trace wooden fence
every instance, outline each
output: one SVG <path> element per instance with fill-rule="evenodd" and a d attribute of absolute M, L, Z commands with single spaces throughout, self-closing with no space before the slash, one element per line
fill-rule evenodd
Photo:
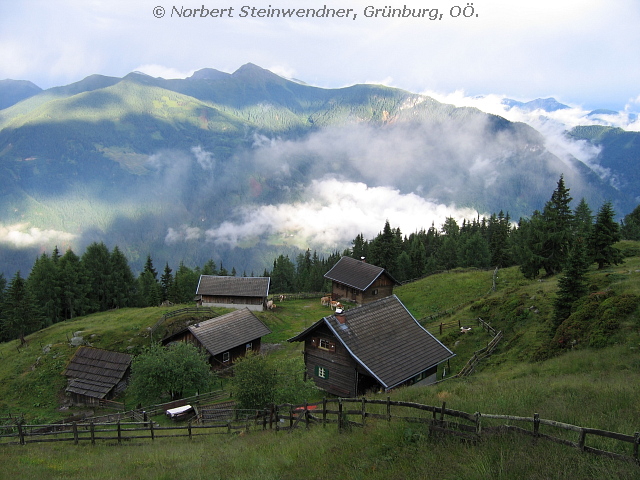
<path fill-rule="evenodd" d="M 274 405 L 263 410 L 235 410 L 221 421 L 216 418 L 161 427 L 152 421 L 104 423 L 91 421 L 87 422 L 74 422 L 64 428 L 60 425 L 26 425 L 20 422 L 0 430 L 0 445 L 23 445 L 41 442 L 71 442 L 75 443 L 103 441 L 120 443 L 133 440 L 148 439 L 153 440 L 164 437 L 185 437 L 256 430 L 292 431 L 303 426 L 336 424 L 339 432 L 363 425 L 370 421 L 401 421 L 425 425 L 428 435 L 439 434 L 453 436 L 473 444 L 484 436 L 497 433 L 513 432 L 576 448 L 582 451 L 639 464 L 640 432 L 626 434 L 579 426 L 541 418 L 536 412 L 530 417 L 465 412 L 447 408 L 444 402 L 440 407 L 387 399 L 368 399 L 364 397 L 325 399 L 316 403 Z M 587 445 L 588 438 L 597 443 L 605 439 L 608 450 Z M 527 429 L 515 424 L 531 424 Z M 219 409 L 228 413 L 229 409 Z"/>

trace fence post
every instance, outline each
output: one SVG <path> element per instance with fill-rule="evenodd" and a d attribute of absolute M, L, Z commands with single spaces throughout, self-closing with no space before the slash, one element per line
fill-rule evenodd
<path fill-rule="evenodd" d="M 444 411 L 446 406 L 446 402 L 443 402 L 442 405 L 440 413 L 440 422 L 442 426 L 444 422 Z"/>
<path fill-rule="evenodd" d="M 192 438 L 192 423 L 193 422 L 189 421 L 188 426 L 188 436 L 191 441 Z"/>
<path fill-rule="evenodd" d="M 387 421 L 390 422 L 391 420 L 391 411 L 390 396 L 388 396 L 387 399 L 386 407 L 387 411 Z"/>
<path fill-rule="evenodd" d="M 338 429 L 341 434 L 343 427 L 343 409 L 342 398 L 338 398 Z"/>
<path fill-rule="evenodd" d="M 310 424 L 309 414 L 308 405 L 308 401 L 305 401 L 304 409 L 305 421 L 305 428 L 308 429 Z"/>
<path fill-rule="evenodd" d="M 443 323 L 441 322 L 439 326 L 439 333 L 442 334 L 443 332 Z"/>
<path fill-rule="evenodd" d="M 293 405 L 290 405 L 289 408 L 289 418 L 290 416 L 289 426 L 290 430 L 292 429 L 294 421 L 293 417 L 294 413 L 293 409 Z"/>
<path fill-rule="evenodd" d="M 19 437 L 19 441 L 20 445 L 25 445 L 26 443 L 24 433 L 22 427 L 22 422 L 20 421 L 17 422 L 17 426 Z"/>
<path fill-rule="evenodd" d="M 538 413 L 534 413 L 533 421 L 534 429 L 534 437 L 538 437 L 539 435 L 539 430 L 540 420 L 539 415 Z"/>
<path fill-rule="evenodd" d="M 580 433 L 578 443 L 578 448 L 582 451 L 584 451 L 585 447 L 586 431 L 586 429 L 582 428 L 580 431 Z"/>
<path fill-rule="evenodd" d="M 149 424 L 150 434 L 152 441 L 155 439 L 154 428 L 153 422 L 150 418 L 149 420 Z"/>
<path fill-rule="evenodd" d="M 476 431 L 476 434 L 479 435 L 481 434 L 481 416 L 480 412 L 475 412 Z"/>
<path fill-rule="evenodd" d="M 74 420 L 74 422 L 72 422 L 72 428 L 74 439 L 74 444 L 77 445 L 78 445 L 79 438 L 78 440 L 78 433 L 77 424 Z"/>
<path fill-rule="evenodd" d="M 280 421 L 279 416 L 279 406 L 277 405 L 275 405 L 275 421 L 276 425 L 275 430 L 276 428 L 276 433 L 278 432 L 280 427 L 279 426 Z"/>
<path fill-rule="evenodd" d="M 120 419 L 118 419 L 117 426 L 118 443 L 120 444 L 122 439 L 121 432 L 121 426 Z"/>
<path fill-rule="evenodd" d="M 323 417 L 323 427 L 326 427 L 327 408 L 327 401 L 326 397 L 323 397 L 323 413 L 322 411 Z"/>
<path fill-rule="evenodd" d="M 363 395 L 362 400 L 362 423 L 363 427 L 365 426 L 366 418 L 366 399 Z"/>
<path fill-rule="evenodd" d="M 636 462 L 637 464 L 639 460 L 638 456 L 639 454 L 640 435 L 640 432 L 635 432 L 634 435 L 634 443 L 633 452 Z"/>
<path fill-rule="evenodd" d="M 95 445 L 95 428 L 93 420 L 91 420 L 90 423 L 90 428 L 91 444 L 94 445 Z"/>

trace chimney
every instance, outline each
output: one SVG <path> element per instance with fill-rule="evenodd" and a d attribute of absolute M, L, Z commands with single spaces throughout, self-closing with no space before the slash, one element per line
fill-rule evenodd
<path fill-rule="evenodd" d="M 335 317 L 340 324 L 345 324 L 346 318 L 343 310 L 339 308 L 335 310 Z"/>
<path fill-rule="evenodd" d="M 366 263 L 366 257 L 362 256 L 361 257 L 361 261 L 364 263 Z"/>

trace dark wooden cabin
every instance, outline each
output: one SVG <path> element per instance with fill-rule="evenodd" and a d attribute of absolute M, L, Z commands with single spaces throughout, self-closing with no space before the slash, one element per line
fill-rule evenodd
<path fill-rule="evenodd" d="M 251 310 L 260 311 L 264 309 L 269 291 L 270 277 L 245 277 L 201 275 L 199 280 L 195 300 L 199 306 L 212 306 L 241 309 L 246 307 Z"/>
<path fill-rule="evenodd" d="M 438 365 L 455 356 L 451 351 L 420 325 L 395 295 L 321 319 L 288 341 L 304 341 L 304 356 L 307 376 L 313 378 L 318 387 L 330 393 L 345 397 L 355 397 L 369 390 L 381 390 L 388 391 L 399 386 L 420 383 L 433 383 L 436 379 Z"/>
<path fill-rule="evenodd" d="M 72 397 L 74 404 L 98 405 L 101 400 L 109 400 L 126 388 L 126 382 L 132 359 L 132 355 L 89 347 L 81 346 L 70 360 L 63 374 L 68 377 L 69 382 L 66 391 Z"/>
<path fill-rule="evenodd" d="M 363 261 L 344 256 L 323 276 L 332 281 L 332 298 L 336 300 L 345 299 L 361 305 L 392 295 L 394 286 L 399 284 L 384 268 L 369 264 Z"/>
<path fill-rule="evenodd" d="M 163 340 L 164 345 L 178 340 L 189 342 L 202 349 L 206 350 L 209 355 L 209 361 L 213 369 L 220 369 L 229 366 L 238 358 L 246 355 L 247 351 L 259 352 L 261 347 L 261 337 L 270 333 L 270 329 L 247 308 L 243 308 L 227 314 L 191 325 L 185 329 Z"/>

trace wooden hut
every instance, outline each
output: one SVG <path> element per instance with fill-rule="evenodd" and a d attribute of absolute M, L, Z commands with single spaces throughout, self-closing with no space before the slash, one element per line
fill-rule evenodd
<path fill-rule="evenodd" d="M 332 281 L 332 299 L 337 300 L 344 299 L 362 305 L 393 294 L 393 287 L 399 284 L 384 268 L 369 264 L 362 260 L 357 260 L 350 257 L 344 256 L 323 276 Z"/>
<path fill-rule="evenodd" d="M 70 360 L 63 373 L 69 381 L 66 391 L 72 397 L 74 404 L 99 404 L 101 400 L 107 400 L 111 399 L 126 387 L 126 380 L 129 372 L 132 359 L 131 355 L 89 347 L 81 346 Z"/>
<path fill-rule="evenodd" d="M 247 308 L 243 308 L 230 313 L 189 326 L 185 329 L 163 340 L 164 344 L 179 341 L 189 342 L 207 351 L 209 355 L 209 361 L 215 370 L 229 366 L 238 358 L 246 355 L 247 351 L 259 352 L 261 347 L 261 337 L 270 333 L 270 329 Z"/>
<path fill-rule="evenodd" d="M 247 308 L 251 310 L 260 311 L 264 309 L 269 291 L 270 277 L 245 277 L 201 275 L 199 281 L 196 293 L 195 302 L 201 306 L 211 306 L 240 309 Z"/>
<path fill-rule="evenodd" d="M 353 397 L 363 394 L 368 390 L 381 390 L 388 391 L 398 386 L 434 382 L 436 378 L 438 365 L 454 356 L 451 351 L 420 325 L 394 294 L 377 301 L 323 318 L 288 341 L 304 341 L 304 357 L 307 376 L 313 378 L 318 387 L 330 393 L 345 397 Z"/>

